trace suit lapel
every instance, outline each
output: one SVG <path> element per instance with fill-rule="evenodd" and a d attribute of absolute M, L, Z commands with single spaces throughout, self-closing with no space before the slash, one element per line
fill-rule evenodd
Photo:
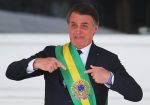
<path fill-rule="evenodd" d="M 95 65 L 96 61 L 97 56 L 96 58 L 97 54 L 98 56 L 97 52 L 97 48 L 96 45 L 92 42 L 92 43 L 88 56 L 86 63 L 86 67 L 85 65 L 86 70 L 89 69 L 90 69 L 90 65 Z"/>

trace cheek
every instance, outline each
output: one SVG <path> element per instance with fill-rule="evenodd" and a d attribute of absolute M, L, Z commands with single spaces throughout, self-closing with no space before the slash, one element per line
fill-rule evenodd
<path fill-rule="evenodd" d="M 70 41 L 73 42 L 75 41 L 75 39 L 73 35 L 73 34 L 70 33 L 69 36 L 70 34 L 69 38 L 70 36 Z"/>
<path fill-rule="evenodd" d="M 73 38 L 74 32 L 75 31 L 69 30 L 68 30 L 68 32 L 71 38 L 72 36 Z"/>
<path fill-rule="evenodd" d="M 73 32 L 72 31 L 68 25 L 67 32 L 68 30 L 68 34 L 69 33 Z"/>

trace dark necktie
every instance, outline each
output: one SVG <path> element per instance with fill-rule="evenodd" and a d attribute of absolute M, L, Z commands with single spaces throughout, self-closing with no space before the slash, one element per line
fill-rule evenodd
<path fill-rule="evenodd" d="M 79 55 L 83 52 L 81 50 L 77 50 L 79 54 Z"/>

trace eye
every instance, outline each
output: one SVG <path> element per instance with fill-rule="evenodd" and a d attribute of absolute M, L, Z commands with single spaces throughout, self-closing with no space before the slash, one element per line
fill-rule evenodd
<path fill-rule="evenodd" d="M 82 29 L 88 29 L 88 25 L 87 24 L 83 24 L 81 25 Z"/>
<path fill-rule="evenodd" d="M 69 26 L 72 28 L 76 28 L 77 26 L 75 23 L 71 23 Z"/>

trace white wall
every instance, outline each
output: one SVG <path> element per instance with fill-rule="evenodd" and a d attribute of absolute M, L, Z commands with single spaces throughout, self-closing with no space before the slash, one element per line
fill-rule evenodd
<path fill-rule="evenodd" d="M 19 60 L 25 57 L 26 58 L 35 53 L 41 50 L 46 46 L 49 45 L 53 45 L 62 44 L 69 41 L 69 39 L 68 35 L 58 34 L 21 34 L 23 35 L 17 34 L 0 34 L 0 105 L 43 105 L 44 103 L 44 81 L 42 76 L 24 80 L 22 81 L 14 81 L 10 80 L 5 77 L 5 72 L 7 68 L 8 65 L 12 62 L 16 60 Z M 150 105 L 150 85 L 149 81 L 150 69 L 149 71 L 150 65 L 150 36 L 146 35 L 145 36 L 129 35 L 96 35 L 94 39 L 95 43 L 100 46 L 117 54 L 130 75 L 132 75 L 135 79 L 141 86 L 144 92 L 144 95 L 143 100 L 137 103 L 124 100 L 122 96 L 115 92 L 111 91 L 110 90 L 109 99 L 109 105 L 121 105 L 119 104 L 126 105 Z"/>

